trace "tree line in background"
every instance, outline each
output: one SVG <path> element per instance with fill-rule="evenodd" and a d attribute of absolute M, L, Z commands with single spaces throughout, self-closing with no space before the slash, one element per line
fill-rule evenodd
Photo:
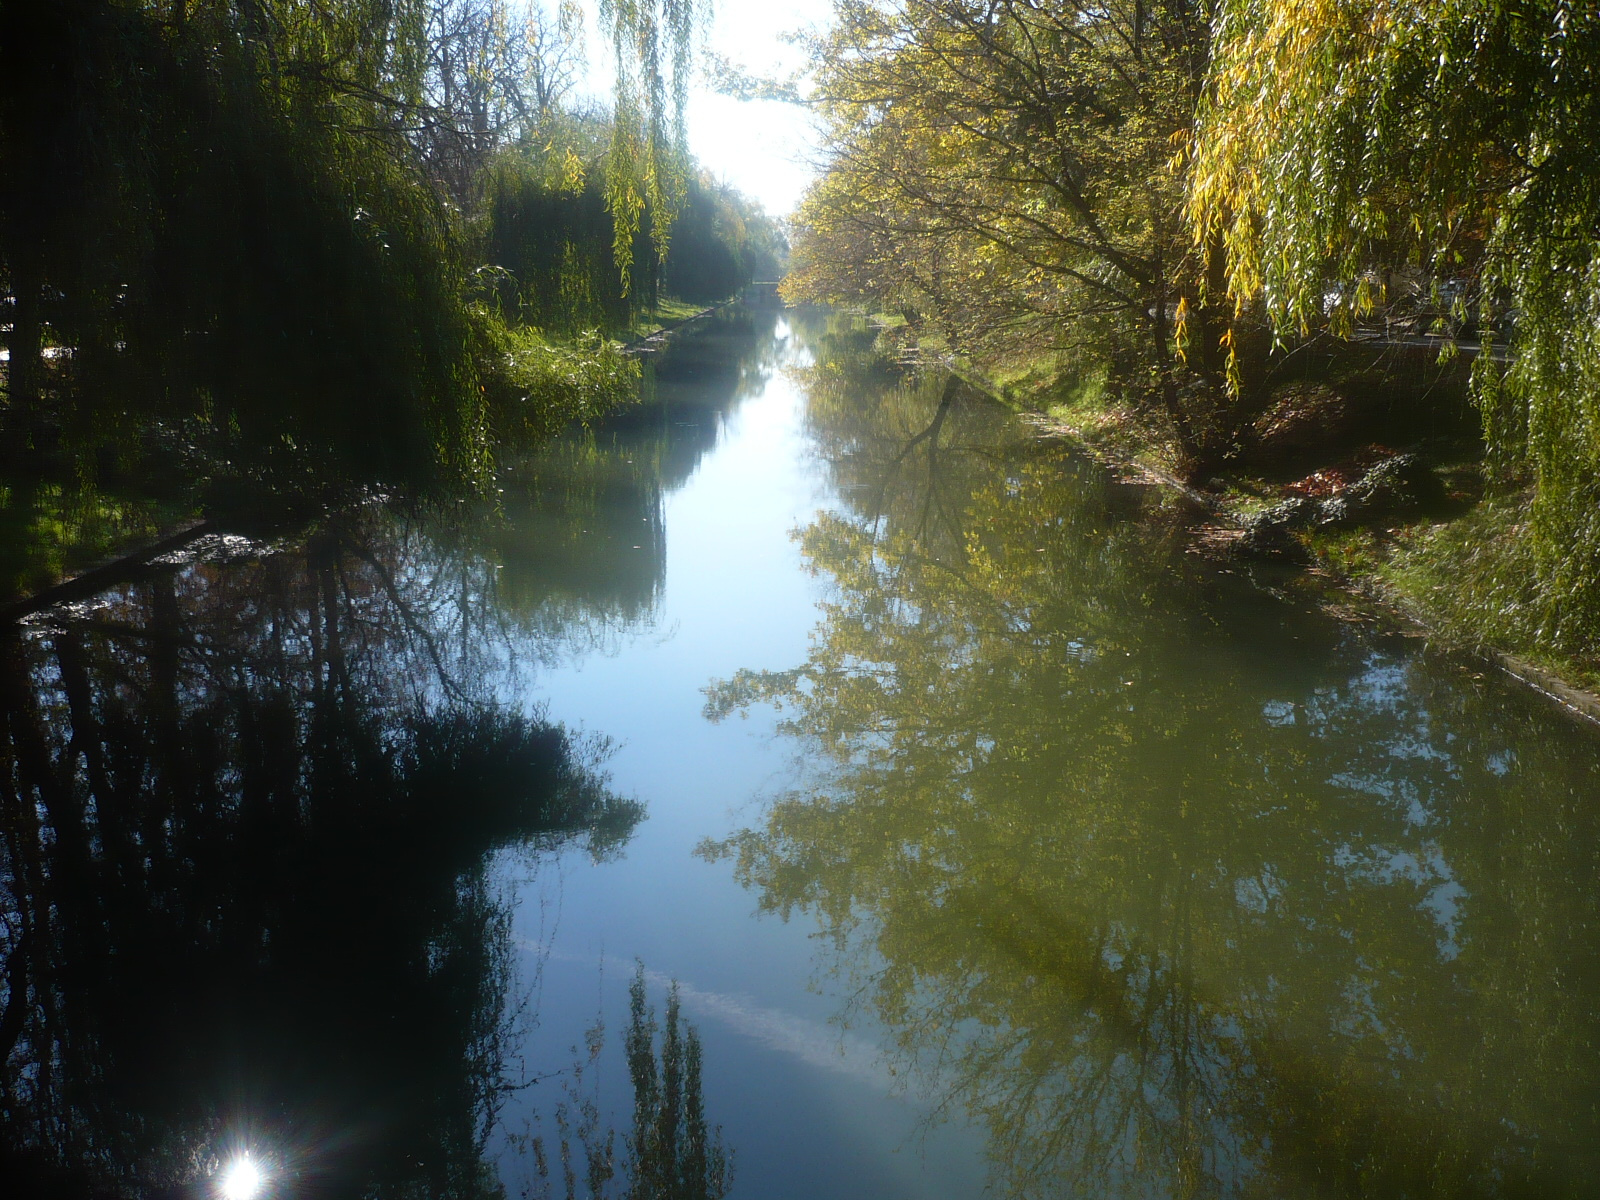
<path fill-rule="evenodd" d="M 601 18 L 620 82 L 609 108 L 578 96 L 584 51 L 581 13 L 570 0 L 554 10 L 496 0 L 5 0 L 0 5 L 0 278 L 8 354 L 2 468 L 20 487 L 70 489 L 145 473 L 158 450 L 183 478 L 265 479 L 275 488 L 312 476 L 446 488 L 486 479 L 496 442 L 548 430 L 631 396 L 638 370 L 609 343 L 670 293 L 708 303 L 777 268 L 784 248 L 780 231 L 753 204 L 699 173 L 684 149 L 682 104 L 705 6 L 689 0 L 607 0 Z"/>
<path fill-rule="evenodd" d="M 1588 653 L 1600 640 L 1600 452 L 1593 434 L 1600 409 L 1600 172 L 1591 144 L 1600 102 L 1600 12 L 1556 1 L 1457 0 L 1437 5 L 1331 0 L 837 0 L 835 25 L 813 43 L 817 106 L 829 131 L 829 168 L 800 208 L 790 298 L 864 303 L 904 316 L 918 337 L 980 366 L 1046 363 L 1107 403 L 1138 413 L 1171 444 L 1173 460 L 1193 479 L 1260 464 L 1261 429 L 1283 403 L 1286 381 L 1313 375 L 1342 386 L 1359 419 L 1320 449 L 1329 462 L 1356 441 L 1398 438 L 1394 416 L 1439 403 L 1423 395 L 1451 373 L 1439 360 L 1483 345 L 1453 403 L 1454 420 L 1482 428 L 1490 497 L 1468 525 L 1492 553 L 1460 552 L 1481 612 L 1520 626 L 1524 640 L 1559 653 Z"/>

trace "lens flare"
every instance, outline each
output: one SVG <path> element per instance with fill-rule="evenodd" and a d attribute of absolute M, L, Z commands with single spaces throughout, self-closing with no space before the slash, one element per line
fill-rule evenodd
<path fill-rule="evenodd" d="M 246 1155 L 235 1159 L 225 1167 L 220 1176 L 219 1193 L 223 1200 L 255 1200 L 261 1193 L 267 1178 L 259 1166 Z"/>

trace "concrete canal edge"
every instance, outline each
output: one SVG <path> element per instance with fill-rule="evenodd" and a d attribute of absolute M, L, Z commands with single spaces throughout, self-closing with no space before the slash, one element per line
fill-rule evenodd
<path fill-rule="evenodd" d="M 649 358 L 665 349 L 674 335 L 688 327 L 710 316 L 734 301 L 718 304 L 703 309 L 622 346 L 621 354 L 633 358 Z"/>

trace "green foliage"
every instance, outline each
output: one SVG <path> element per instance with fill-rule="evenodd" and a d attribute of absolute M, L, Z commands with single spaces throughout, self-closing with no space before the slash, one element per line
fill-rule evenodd
<path fill-rule="evenodd" d="M 504 145 L 520 141 L 547 141 L 565 122 L 564 103 L 577 82 L 582 68 L 582 10 L 576 0 L 559 0 L 553 13 L 541 2 L 513 6 L 506 0 L 425 0 L 427 61 L 422 103 L 408 106 L 409 138 L 436 187 L 463 211 L 476 215 L 481 201 L 483 169 Z"/>
<path fill-rule="evenodd" d="M 616 82 L 610 141 L 604 173 L 605 205 L 614 222 L 613 254 L 627 294 L 638 259 L 634 243 L 640 233 L 648 234 L 657 261 L 666 259 L 672 226 L 683 202 L 689 166 L 684 118 L 695 37 L 707 13 L 704 0 L 600 0 L 601 19 L 610 25 Z"/>
<path fill-rule="evenodd" d="M 555 665 L 596 653 L 611 654 L 654 621 L 665 580 L 666 541 L 664 497 L 690 477 L 716 442 L 724 415 L 745 391 L 750 373 L 770 370 L 770 324 L 745 313 L 725 312 L 697 323 L 651 361 L 641 388 L 644 399 L 587 428 L 570 425 L 551 439 L 501 459 L 494 492 L 435 515 L 426 528 L 435 555 L 454 564 L 464 593 L 475 596 L 517 658 Z"/>
<path fill-rule="evenodd" d="M 490 487 L 495 455 L 632 399 L 639 371 L 593 331 L 624 333 L 658 303 L 664 270 L 697 299 L 725 298 L 782 247 L 773 225 L 741 200 L 696 180 L 642 211 L 633 294 L 617 280 L 607 155 L 615 124 L 562 111 L 576 52 L 576 9 L 514 15 L 502 0 L 64 0 L 63 4 L 0 4 L 0 290 L 8 317 L 5 403 L 0 408 L 0 517 L 17 535 L 0 587 L 8 597 L 187 518 L 337 505 L 378 489 L 432 500 Z M 681 68 L 695 14 L 677 3 L 653 17 L 635 5 L 614 14 L 643 62 L 672 48 Z M 663 267 L 656 224 L 674 215 L 688 195 L 684 245 Z M 638 100 L 662 131 L 676 126 L 653 96 Z"/>
<path fill-rule="evenodd" d="M 1375 576 L 1450 640 L 1468 646 L 1487 646 L 1528 659 L 1581 686 L 1592 687 L 1600 680 L 1600 665 L 1591 642 L 1575 639 L 1550 626 L 1549 567 L 1541 558 L 1538 542 L 1529 536 L 1532 497 L 1530 493 L 1490 496 L 1466 515 L 1444 525 L 1418 527 L 1358 565 L 1361 573 Z"/>
<path fill-rule="evenodd" d="M 1225 439 L 1208 407 L 1217 397 L 1215 367 L 1203 353 L 1181 364 L 1172 324 L 1181 310 L 1202 324 L 1214 318 L 1198 302 L 1198 268 L 1181 222 L 1182 178 L 1171 166 L 1176 141 L 1187 134 L 1198 97 L 1209 32 L 1202 9 L 1189 3 L 1067 4 L 1020 0 L 977 6 L 957 0 L 840 0 L 832 29 L 813 49 L 816 95 L 829 135 L 829 168 L 800 208 L 794 270 L 784 285 L 790 299 L 874 304 L 938 326 L 956 352 L 1004 359 L 1063 349 L 1107 373 L 1131 399 L 1159 404 L 1192 457 L 1215 456 Z"/>
<path fill-rule="evenodd" d="M 657 301 L 664 268 L 652 246 L 657 210 L 643 211 L 633 295 L 617 279 L 605 160 L 613 125 L 561 110 L 574 68 L 576 10 L 514 18 L 501 0 L 347 0 L 311 5 L 284 0 L 66 0 L 60 5 L 0 5 L 0 284 L 10 324 L 0 447 L 5 519 L 20 535 L 3 589 L 10 595 L 186 517 L 283 506 L 336 504 L 375 488 L 434 498 L 488 488 L 494 455 L 633 398 L 638 370 L 592 330 L 621 333 Z M 781 240 L 758 212 L 696 181 L 685 243 L 670 268 L 696 298 L 729 295 Z M 690 10 L 678 5 L 654 24 L 629 5 L 632 52 L 648 58 L 693 24 Z"/>
<path fill-rule="evenodd" d="M 527 326 L 507 326 L 492 315 L 478 313 L 495 348 L 486 361 L 485 382 L 491 430 L 502 447 L 523 446 L 551 437 L 572 421 L 585 424 L 638 400 L 641 375 L 638 363 L 622 354 L 617 345 L 593 332 L 562 342 L 551 342 Z"/>
<path fill-rule="evenodd" d="M 474 479 L 486 452 L 473 379 L 473 332 L 459 299 L 459 265 L 445 217 L 406 165 L 403 143 L 366 91 L 408 87 L 407 6 L 353 4 L 327 9 L 322 23 L 305 6 L 247 7 L 262 26 L 221 6 L 194 6 L 180 22 L 106 0 L 69 0 L 67 4 L 6 6 L 0 117 L 0 265 L 15 300 L 7 422 L 11 443 L 47 455 L 58 430 L 62 449 L 116 447 L 149 421 L 198 422 L 224 456 L 294 471 L 311 458 L 363 481 Z M 46 339 L 72 348 L 49 372 L 39 352 Z"/>
<path fill-rule="evenodd" d="M 485 186 L 486 232 L 484 254 L 487 262 L 507 273 L 485 282 L 506 317 L 558 335 L 596 328 L 612 331 L 627 328 L 638 305 L 653 302 L 658 290 L 655 257 L 647 252 L 648 233 L 639 234 L 641 266 L 635 270 L 635 285 L 629 292 L 619 284 L 613 254 L 614 225 L 606 203 L 603 181 L 587 169 L 576 148 L 567 147 L 561 152 L 507 152 L 493 164 Z"/>
<path fill-rule="evenodd" d="M 1600 168 L 1592 149 L 1600 98 L 1592 82 L 1600 65 L 1600 16 L 1592 6 L 1471 0 L 1426 6 L 1371 0 L 1350 4 L 1233 0 L 1221 7 L 1213 87 L 1196 142 L 1190 216 L 1202 236 L 1219 236 L 1230 253 L 1226 287 L 1240 306 L 1261 298 L 1281 329 L 1301 329 L 1322 322 L 1329 280 L 1343 281 L 1331 315 L 1337 327 L 1382 298 L 1387 269 L 1410 260 L 1437 278 L 1466 285 L 1457 311 L 1476 302 L 1480 328 L 1509 337 L 1509 365 L 1480 355 L 1474 380 L 1495 473 L 1510 483 L 1531 475 L 1535 490 L 1523 547 L 1506 560 L 1528 565 L 1532 591 L 1517 607 L 1531 607 L 1540 642 L 1555 652 L 1585 654 L 1600 644 L 1600 455 L 1594 433 L 1600 414 Z"/>
<path fill-rule="evenodd" d="M 45 478 L 13 479 L 8 487 L 0 487 L 0 598 L 9 599 L 36 591 L 138 543 L 148 542 L 189 514 L 192 497 L 179 488 L 179 495 L 109 495 L 97 490 Z"/>
<path fill-rule="evenodd" d="M 697 1030 L 681 1018 L 681 1002 L 676 982 L 669 991 L 663 1026 L 658 1027 L 654 1010 L 648 1004 L 642 963 L 630 985 L 630 1018 L 625 1047 L 635 1103 L 633 1131 L 629 1138 L 629 1200 L 722 1200 L 731 1184 L 731 1161 L 718 1132 L 707 1126 L 701 1079 L 703 1056 Z"/>
<path fill-rule="evenodd" d="M 487 180 L 485 256 L 494 267 L 484 273 L 483 289 L 508 317 L 561 336 L 596 327 L 610 333 L 624 333 L 640 315 L 654 311 L 668 295 L 703 305 L 728 298 L 753 279 L 777 275 L 787 248 L 775 223 L 750 201 L 697 175 L 686 184 L 671 246 L 660 261 L 649 247 L 656 211 L 647 205 L 634 236 L 636 254 L 629 288 L 619 287 L 610 248 L 616 226 L 594 165 L 583 160 L 581 143 L 541 148 L 523 146 L 507 152 L 494 165 Z"/>
<path fill-rule="evenodd" d="M 727 299 L 753 280 L 770 281 L 780 278 L 787 262 L 788 245 L 779 225 L 755 203 L 703 174 L 688 179 L 682 210 L 674 222 L 671 246 L 662 268 L 662 290 L 690 303 L 708 304 Z"/>

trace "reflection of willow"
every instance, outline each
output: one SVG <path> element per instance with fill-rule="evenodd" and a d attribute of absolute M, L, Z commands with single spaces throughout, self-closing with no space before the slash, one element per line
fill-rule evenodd
<path fill-rule="evenodd" d="M 483 573 L 485 557 L 496 565 L 492 577 L 483 580 L 483 594 L 492 597 L 495 617 L 521 636 L 521 649 L 549 663 L 590 652 L 616 652 L 624 638 L 652 622 L 665 582 L 666 536 L 664 498 L 686 482 L 716 442 L 726 413 L 757 389 L 770 367 L 772 314 L 732 313 L 703 321 L 675 342 L 649 375 L 646 400 L 590 430 L 572 430 L 514 464 L 503 476 L 497 512 L 489 519 L 479 512 L 454 540 L 441 537 L 435 552 L 459 557 L 461 574 Z"/>
<path fill-rule="evenodd" d="M 532 1168 L 519 1190 L 525 1200 L 550 1200 L 557 1192 L 572 1200 L 582 1191 L 592 1200 L 720 1200 L 727 1192 L 733 1176 L 733 1153 L 723 1144 L 720 1127 L 708 1124 L 702 1088 L 703 1054 L 697 1028 L 682 1017 L 678 983 L 669 985 L 664 1021 L 659 1024 L 647 997 L 645 968 L 641 962 L 629 987 L 629 1020 L 623 1041 L 634 1104 L 632 1127 L 619 1163 L 617 1129 L 604 1123 L 597 1086 L 585 1087 L 584 1079 L 605 1049 L 605 1025 L 600 1021 L 584 1033 L 588 1059 L 578 1058 L 567 1072 L 563 1087 L 566 1097 L 550 1114 L 532 1113 L 526 1134 L 510 1136 L 510 1146 L 531 1156 Z M 545 1115 L 553 1116 L 555 1145 L 550 1145 L 543 1121 Z"/>
<path fill-rule="evenodd" d="M 1358 639 L 1187 570 L 1159 530 L 1108 514 L 1103 484 L 1077 460 L 1037 448 L 1001 457 L 952 452 L 919 478 L 901 444 L 833 426 L 856 505 L 805 530 L 804 554 L 836 584 L 807 663 L 792 672 L 740 675 L 712 690 L 710 714 L 776 701 L 822 765 L 807 789 L 774 802 L 764 824 L 720 846 L 768 911 L 811 911 L 859 977 L 860 995 L 889 1027 L 901 1068 L 987 1126 L 999 1182 L 1012 1194 L 1504 1196 L 1581 1192 L 1593 1175 L 1597 955 L 1583 931 L 1600 918 L 1593 741 L 1580 731 L 1540 728 L 1516 697 L 1468 696 Z M 904 436 L 931 429 L 949 396 L 929 385 L 913 420 L 903 391 L 886 412 Z M 929 487 L 950 519 L 929 525 Z"/>
<path fill-rule="evenodd" d="M 552 660 L 593 650 L 614 651 L 622 635 L 652 620 L 665 578 L 665 544 L 659 447 L 650 444 L 630 445 L 603 431 L 567 434 L 514 469 L 502 500 L 502 520 L 489 525 L 490 551 L 501 567 L 495 586 L 496 607 L 533 639 L 542 658 Z"/>
<path fill-rule="evenodd" d="M 309 1187 L 360 1195 L 494 1193 L 481 1150 L 500 1092 L 499 1041 L 509 965 L 505 907 L 490 870 L 493 851 L 585 840 L 598 853 L 625 837 L 639 813 L 605 791 L 585 752 L 560 730 L 472 695 L 465 676 L 451 679 L 450 645 L 426 572 L 396 547 L 344 532 L 249 566 L 167 570 L 35 639 L 0 642 L 0 804 L 3 808 L 4 1009 L 0 1016 L 0 1174 L 29 1173 L 68 1193 L 133 1194 L 189 1186 L 228 1145 L 244 1141 Z"/>

